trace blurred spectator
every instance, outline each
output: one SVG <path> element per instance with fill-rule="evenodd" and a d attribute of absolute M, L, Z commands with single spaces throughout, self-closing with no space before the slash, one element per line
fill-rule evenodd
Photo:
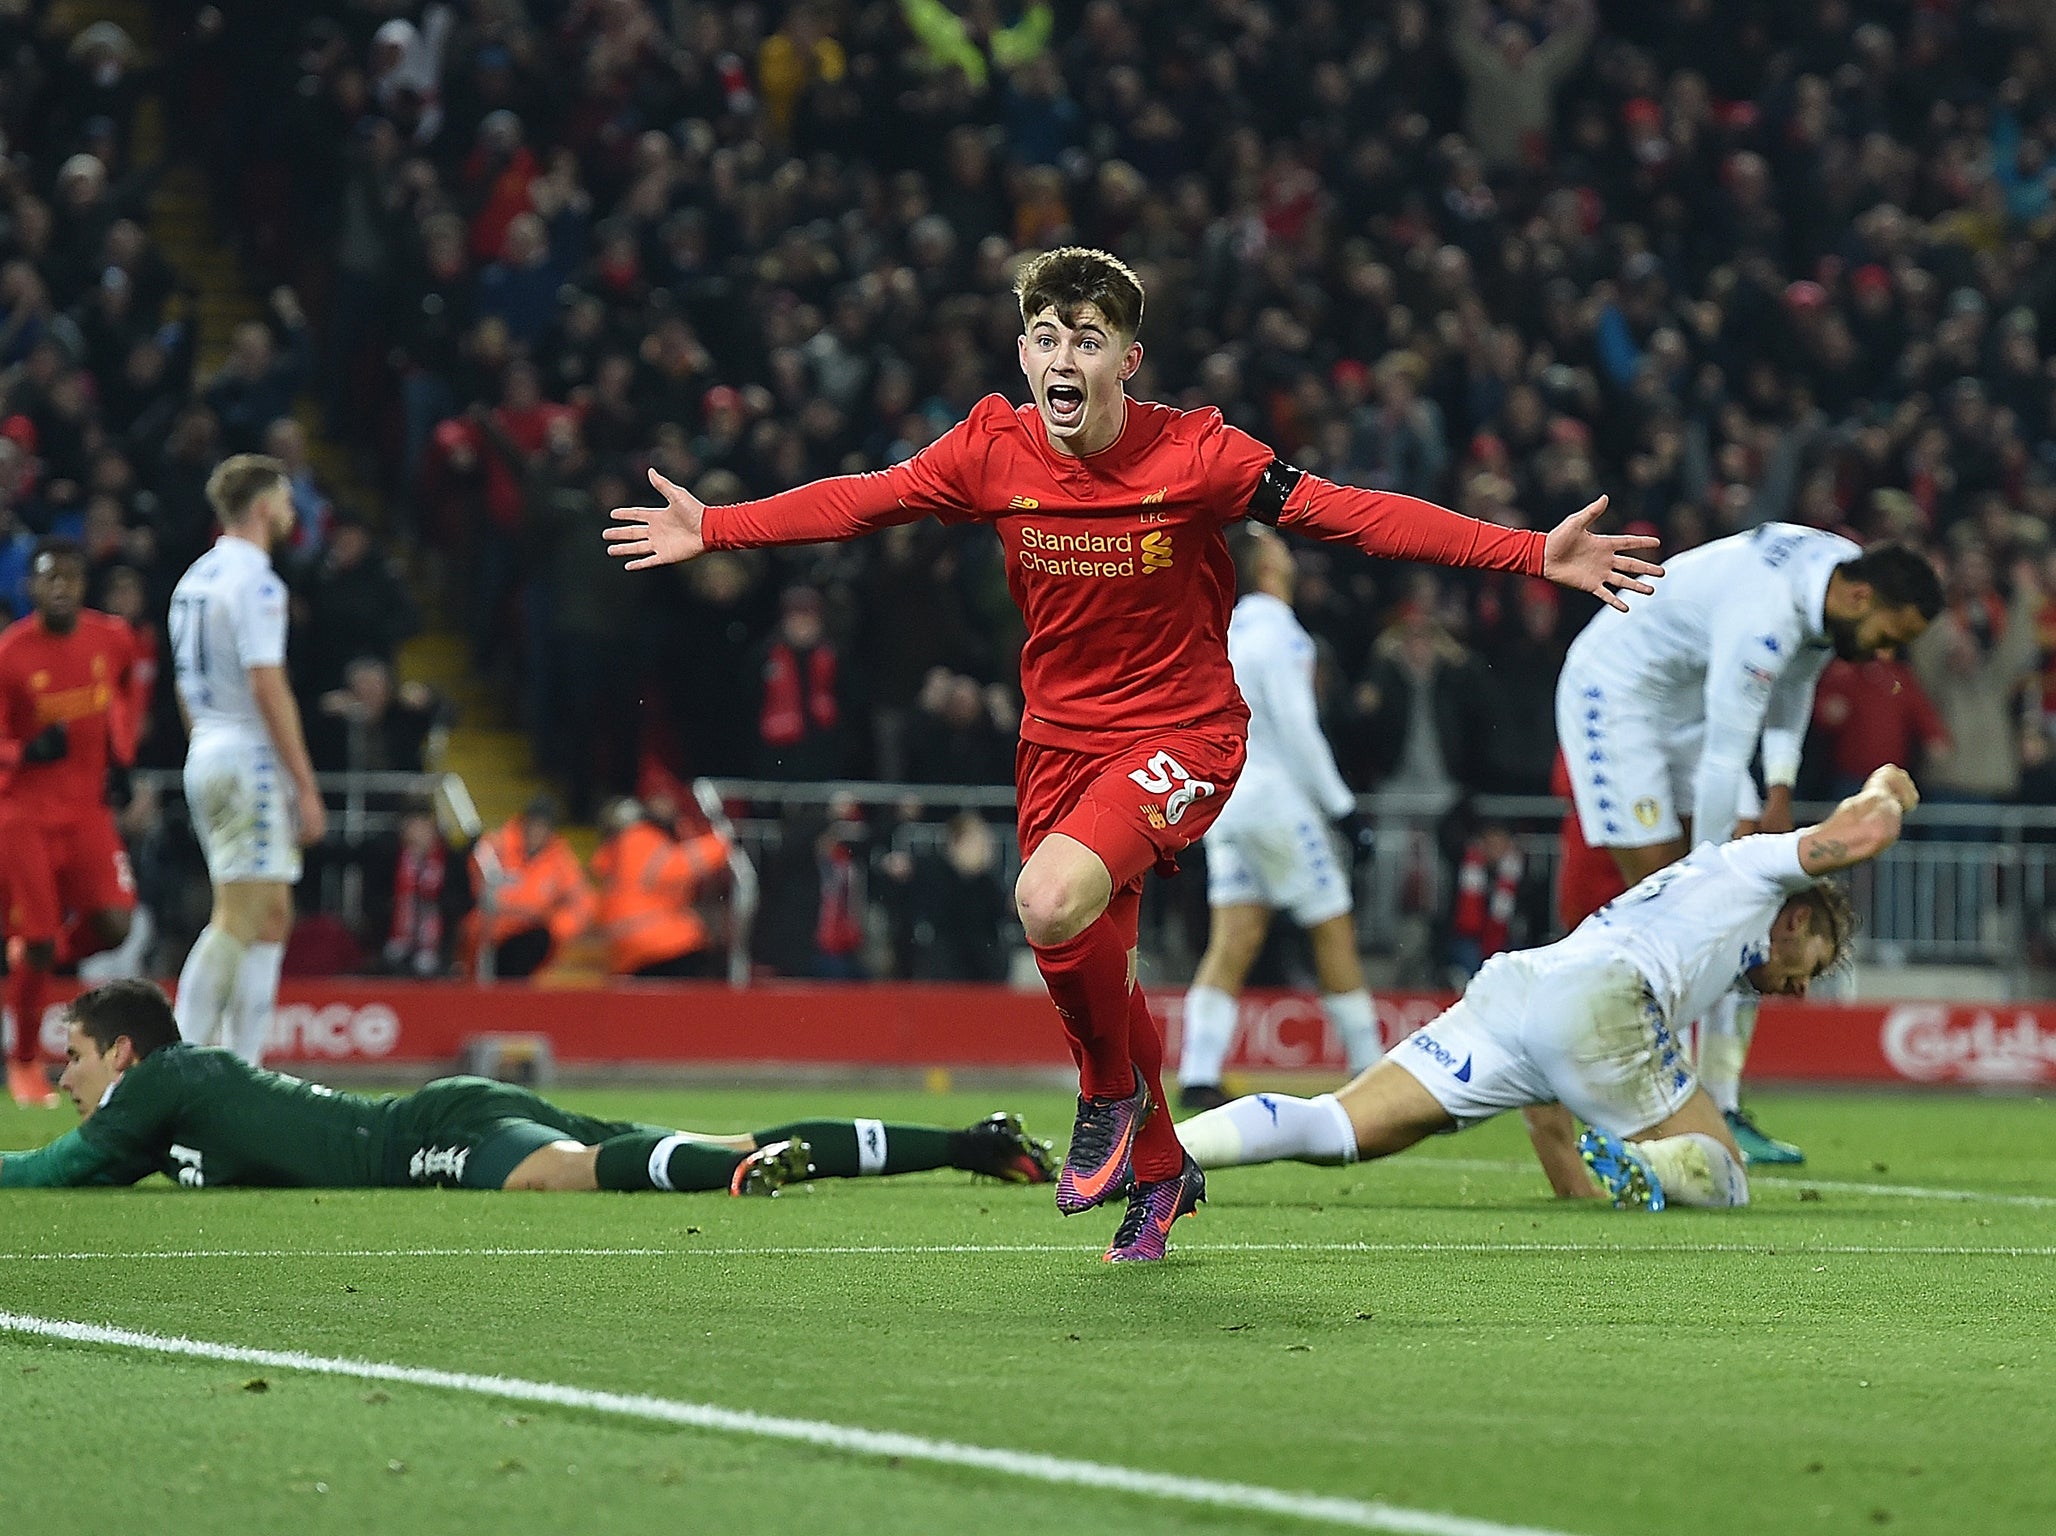
<path fill-rule="evenodd" d="M 925 980 L 997 982 L 1007 979 L 1008 958 L 1002 938 L 1003 925 L 1011 919 L 1011 899 L 999 876 L 997 843 L 991 825 L 975 812 L 966 810 L 951 817 L 942 851 L 917 856 L 912 873 L 913 939 L 912 975 Z"/>
<path fill-rule="evenodd" d="M 391 667 L 378 657 L 360 656 L 346 666 L 343 686 L 320 695 L 316 717 L 308 722 L 310 753 L 317 771 L 423 772 L 427 766 L 427 747 L 434 733 L 444 722 L 445 706 L 430 686 L 415 680 L 395 684 Z"/>
<path fill-rule="evenodd" d="M 410 806 L 401 821 L 399 851 L 394 874 L 391 924 L 380 955 L 386 967 L 395 973 L 427 977 L 441 975 L 446 965 L 443 910 L 448 855 L 430 807 Z"/>
<path fill-rule="evenodd" d="M 1009 691 L 997 684 L 983 689 L 974 678 L 937 666 L 927 676 L 907 731 L 905 763 L 906 777 L 916 783 L 997 784 L 1010 782 L 1019 710 Z"/>
<path fill-rule="evenodd" d="M 272 330 L 264 321 L 247 321 L 236 327 L 228 360 L 205 388 L 204 399 L 219 422 L 223 452 L 260 452 L 269 426 L 289 413 L 307 370 L 309 342 L 306 316 L 291 288 L 280 286 L 271 294 L 271 309 L 287 345 L 282 354 Z"/>
<path fill-rule="evenodd" d="M 1991 801 L 2011 798 L 2019 788 L 2021 733 L 2016 697 L 2038 660 L 2036 621 L 2042 599 L 2038 576 L 2029 560 L 2017 564 L 2010 604 L 1997 592 L 1990 558 L 1981 547 L 1970 546 L 1953 562 L 1947 578 L 1948 604 L 1929 630 L 1911 648 L 1912 666 L 1936 704 L 1950 745 L 1930 753 L 1922 793 L 1939 800 Z"/>
<path fill-rule="evenodd" d="M 339 511 L 332 520 L 327 553 L 300 581 L 295 603 L 296 631 L 290 652 L 304 694 L 317 697 L 343 684 L 346 667 L 356 658 L 371 657 L 391 668 L 400 644 L 421 629 L 418 609 L 395 562 L 376 547 L 369 527 L 354 512 Z"/>
<path fill-rule="evenodd" d="M 305 429 L 297 420 L 287 417 L 273 421 L 265 432 L 264 452 L 279 460 L 286 467 L 297 521 L 295 530 L 280 553 L 281 558 L 301 565 L 309 565 L 323 557 L 331 534 L 335 510 L 332 497 L 317 475 L 310 457 Z"/>
<path fill-rule="evenodd" d="M 1451 964 L 1466 982 L 1490 957 L 1512 947 L 1525 861 L 1508 828 L 1489 822 L 1465 845 L 1457 873 L 1449 943 Z"/>
<path fill-rule="evenodd" d="M 481 841 L 472 856 L 472 878 L 478 909 L 470 923 L 472 947 L 491 946 L 495 976 L 522 979 L 542 968 L 563 945 L 587 931 L 597 914 L 594 892 L 574 852 L 557 830 L 563 814 L 556 801 L 544 795 L 531 802 L 524 812 Z"/>
<path fill-rule="evenodd" d="M 757 772 L 761 777 L 796 780 L 830 780 L 847 772 L 843 682 L 838 648 L 827 638 L 821 594 L 811 587 L 794 586 L 782 594 L 778 624 L 759 652 L 760 689 L 757 716 Z"/>
<path fill-rule="evenodd" d="M 1484 0 L 1456 0 L 1449 38 L 1451 53 L 1467 79 L 1464 125 L 1470 142 L 1491 167 L 1538 166 L 1546 161 L 1557 90 L 1591 44 L 1595 29 L 1592 0 L 1560 0 L 1558 20 L 1540 41 L 1525 22 L 1511 17 L 1496 20 Z"/>
<path fill-rule="evenodd" d="M 609 805 L 604 824 L 609 835 L 593 856 L 592 873 L 598 887 L 598 922 L 607 942 L 607 969 L 613 976 L 700 977 L 718 974 L 724 958 L 711 947 L 709 933 L 695 906 L 705 889 L 726 873 L 727 842 L 709 828 L 687 837 L 677 832 L 677 806 L 653 797 L 649 806 L 625 796 Z"/>
<path fill-rule="evenodd" d="M 1832 660 L 1823 674 L 1816 694 L 1808 752 L 1823 759 L 1825 770 L 1818 797 L 1839 799 L 1854 793 L 1874 769 L 1892 762 L 1907 767 L 1919 783 L 1928 783 L 1926 760 L 1949 753 L 1951 739 L 1939 713 L 1911 666 L 1894 656 L 1857 663 Z"/>

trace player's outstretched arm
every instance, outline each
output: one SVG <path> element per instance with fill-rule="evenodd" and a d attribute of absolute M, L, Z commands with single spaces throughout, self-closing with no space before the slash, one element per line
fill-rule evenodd
<path fill-rule="evenodd" d="M 1632 551 L 1655 549 L 1660 541 L 1653 536 L 1597 534 L 1591 527 L 1607 508 L 1608 498 L 1603 495 L 1578 512 L 1566 518 L 1549 532 L 1545 541 L 1542 573 L 1549 581 L 1593 594 L 1618 611 L 1629 611 L 1620 592 L 1650 595 L 1654 589 L 1642 577 L 1662 577 L 1663 567 L 1638 557 Z"/>
<path fill-rule="evenodd" d="M 664 501 L 660 507 L 617 508 L 610 512 L 616 523 L 603 532 L 611 555 L 628 560 L 627 569 L 634 570 L 689 561 L 705 551 L 704 528 L 705 505 L 652 467 L 647 476 Z"/>
<path fill-rule="evenodd" d="M 1920 797 L 1909 774 L 1895 764 L 1888 764 L 1874 771 L 1856 794 L 1843 801 L 1827 820 L 1801 834 L 1799 848 L 1801 867 L 1810 875 L 1827 875 L 1874 858 L 1899 839 L 1904 814 L 1917 806 Z"/>

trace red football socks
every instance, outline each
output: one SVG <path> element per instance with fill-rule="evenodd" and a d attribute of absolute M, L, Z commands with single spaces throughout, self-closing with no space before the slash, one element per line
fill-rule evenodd
<path fill-rule="evenodd" d="M 1183 1167 L 1184 1151 L 1176 1133 L 1161 1077 L 1164 1052 L 1163 1036 L 1150 1011 L 1141 985 L 1132 987 L 1129 997 L 1129 1043 L 1136 1069 L 1148 1084 L 1154 1108 L 1139 1130 L 1133 1149 L 1131 1165 L 1137 1181 L 1154 1181 L 1175 1177 Z"/>
<path fill-rule="evenodd" d="M 38 1041 L 42 1020 L 47 973 L 23 963 L 16 963 L 8 975 L 7 1000 L 15 1021 L 15 1034 L 11 1054 L 12 1061 L 34 1063 L 38 1058 Z"/>
<path fill-rule="evenodd" d="M 1135 1069 L 1130 1055 L 1128 954 L 1115 925 L 1104 912 L 1080 933 L 1062 944 L 1035 948 L 1036 963 L 1047 985 L 1080 1068 L 1081 1093 L 1095 1098 L 1122 1098 L 1134 1091 Z"/>

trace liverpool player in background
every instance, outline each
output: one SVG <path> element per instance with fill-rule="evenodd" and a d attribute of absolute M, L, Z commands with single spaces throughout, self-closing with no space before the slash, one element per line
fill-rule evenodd
<path fill-rule="evenodd" d="M 109 761 L 130 761 L 137 736 L 134 635 L 124 622 L 83 608 L 88 566 L 82 548 L 66 539 L 44 538 L 32 554 L 29 591 L 33 613 L 0 633 L 0 911 L 8 938 L 8 998 L 15 1029 L 8 1084 L 16 1103 L 49 1106 L 57 1102 L 36 1060 L 46 981 L 52 968 L 124 942 L 136 897 L 129 862 L 105 799 Z"/>
<path fill-rule="evenodd" d="M 1188 412 L 1128 399 L 1123 386 L 1141 363 L 1142 285 L 1125 265 L 1103 252 L 1066 247 L 1026 262 L 1015 283 L 1025 330 L 1017 345 L 1033 404 L 1017 408 L 995 394 L 918 456 L 883 472 L 834 478 L 751 503 L 709 508 L 652 470 L 663 507 L 618 509 L 605 537 L 632 570 L 689 560 L 706 550 L 839 540 L 932 515 L 948 522 L 991 522 L 1004 544 L 1010 589 L 1028 625 L 1020 666 L 1025 706 L 1016 769 L 1022 867 L 1015 905 L 1079 1065 L 1082 1097 L 1056 1196 L 1063 1214 L 1085 1210 L 1126 1189 L 1129 1206 L 1105 1258 L 1113 1262 L 1161 1259 L 1172 1222 L 1204 1199 L 1204 1176 L 1179 1145 L 1161 1085 L 1163 1041 L 1134 977 L 1141 878 L 1154 866 L 1164 873 L 1215 818 L 1241 771 L 1248 715 L 1229 666 L 1225 633 L 1236 584 L 1221 529 L 1246 517 L 1404 560 L 1517 570 L 1593 592 L 1620 607 L 1614 588 L 1646 593 L 1659 569 L 1627 553 L 1655 540 L 1593 534 L 1603 497 L 1546 535 L 1491 526 L 1407 497 L 1338 487 L 1286 464 L 1211 408 Z"/>

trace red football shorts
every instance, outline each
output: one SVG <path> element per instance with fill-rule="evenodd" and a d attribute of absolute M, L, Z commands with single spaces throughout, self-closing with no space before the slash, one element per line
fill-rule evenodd
<path fill-rule="evenodd" d="M 1594 847 L 1586 843 L 1574 805 L 1566 812 L 1560 827 L 1560 859 L 1557 895 L 1558 917 L 1565 932 L 1572 930 L 1587 917 L 1624 892 L 1627 888 L 1611 853 L 1605 847 Z M 1560 752 L 1552 774 L 1552 792 L 1567 797 L 1570 791 L 1567 771 Z"/>
<path fill-rule="evenodd" d="M 1125 891 L 1139 892 L 1142 878 L 1153 866 L 1164 876 L 1176 873 L 1176 854 L 1197 841 L 1218 816 L 1242 769 L 1246 754 L 1246 726 L 1239 718 L 1228 718 L 1135 735 L 1131 740 L 1088 752 L 1021 741 L 1017 752 L 1018 832 L 1024 861 L 1050 833 L 1061 833 L 1091 848 L 1108 868 L 1117 899 Z"/>
<path fill-rule="evenodd" d="M 0 859 L 0 908 L 8 935 L 31 942 L 56 940 L 68 914 L 82 915 L 103 910 L 132 910 L 136 903 L 135 884 L 128 856 L 107 807 L 100 808 L 53 823 L 16 810 L 0 814 L 0 840 L 6 844 L 6 856 Z"/>

